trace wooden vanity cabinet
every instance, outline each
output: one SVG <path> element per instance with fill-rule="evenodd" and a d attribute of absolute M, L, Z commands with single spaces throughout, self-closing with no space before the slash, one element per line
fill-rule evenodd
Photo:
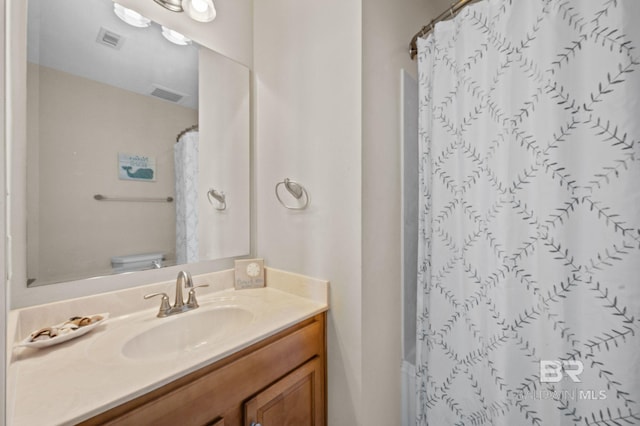
<path fill-rule="evenodd" d="M 254 422 L 263 426 L 326 426 L 326 347 L 325 314 L 319 314 L 238 352 L 151 392 L 85 421 L 81 425 L 125 425 L 236 426 L 251 426 Z"/>
<path fill-rule="evenodd" d="M 324 413 L 321 407 L 316 407 L 318 396 L 322 394 L 324 384 L 323 369 L 318 358 L 316 357 L 266 389 L 244 404 L 245 425 L 259 424 L 263 426 L 271 425 L 290 426 L 310 426 L 323 424 Z"/>

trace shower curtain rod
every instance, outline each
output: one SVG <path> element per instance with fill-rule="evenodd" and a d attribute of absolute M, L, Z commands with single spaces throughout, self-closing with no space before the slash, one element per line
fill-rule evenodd
<path fill-rule="evenodd" d="M 178 134 L 176 138 L 176 143 L 179 142 L 181 137 L 185 134 L 191 131 L 197 131 L 199 130 L 199 126 L 200 125 L 196 124 L 185 129 Z"/>
<path fill-rule="evenodd" d="M 432 20 L 417 33 L 414 36 L 411 40 L 409 52 L 411 59 L 415 59 L 417 52 L 417 39 L 424 36 L 433 30 L 435 24 L 441 21 L 452 18 L 463 8 L 468 4 L 478 0 L 460 0 L 452 5 L 447 11 L 445 11 Z"/>

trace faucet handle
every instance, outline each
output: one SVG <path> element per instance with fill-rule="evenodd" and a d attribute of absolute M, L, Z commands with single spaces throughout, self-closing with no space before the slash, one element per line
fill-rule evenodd
<path fill-rule="evenodd" d="M 191 308 L 196 308 L 199 306 L 196 299 L 196 294 L 195 290 L 196 288 L 205 287 L 209 287 L 209 285 L 207 284 L 203 284 L 201 285 L 195 286 L 191 288 L 188 294 L 187 306 Z"/>
<path fill-rule="evenodd" d="M 167 294 L 163 292 L 158 292 L 160 293 L 155 293 L 147 294 L 142 297 L 145 299 L 149 299 L 156 296 L 161 296 L 161 305 L 158 312 L 157 317 L 164 317 L 168 316 L 171 309 L 169 298 Z"/>

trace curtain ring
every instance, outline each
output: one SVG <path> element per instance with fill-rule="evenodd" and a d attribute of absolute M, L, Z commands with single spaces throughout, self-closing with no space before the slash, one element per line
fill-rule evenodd
<path fill-rule="evenodd" d="M 452 6 L 450 9 L 450 16 L 452 20 L 454 17 L 454 9 Z"/>

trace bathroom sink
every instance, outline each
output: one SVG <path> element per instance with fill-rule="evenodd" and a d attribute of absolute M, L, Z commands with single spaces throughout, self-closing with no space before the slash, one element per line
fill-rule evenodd
<path fill-rule="evenodd" d="M 237 332 L 252 322 L 254 315 L 248 310 L 233 306 L 224 306 L 204 310 L 200 309 L 166 318 L 157 318 L 158 325 L 135 335 L 125 342 L 122 348 L 122 353 L 125 357 L 133 359 L 145 359 L 161 357 L 174 354 L 192 351 L 233 334 Z"/>

